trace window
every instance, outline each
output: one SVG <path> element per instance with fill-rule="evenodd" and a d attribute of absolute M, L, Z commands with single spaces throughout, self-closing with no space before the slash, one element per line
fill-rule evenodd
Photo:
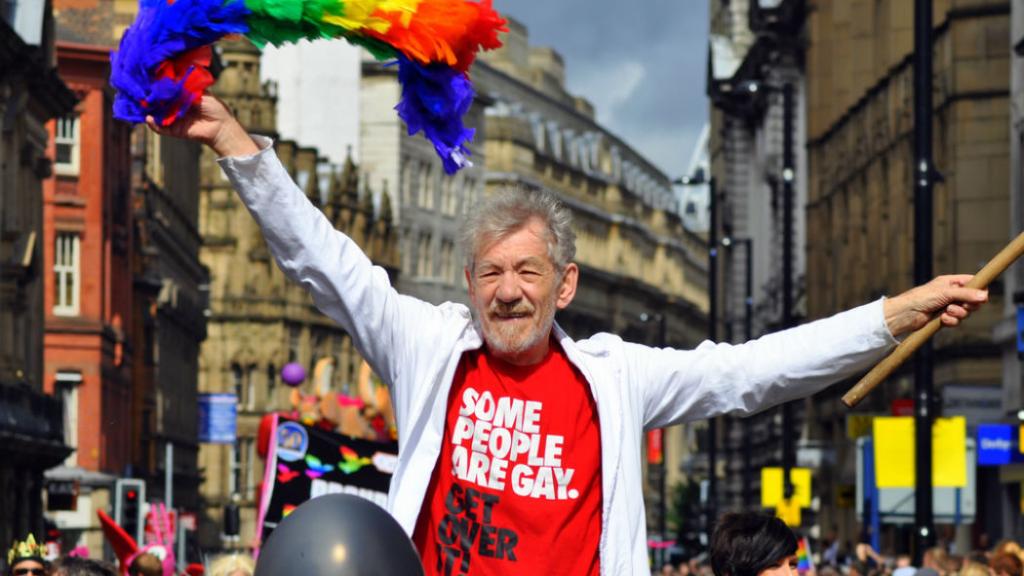
<path fill-rule="evenodd" d="M 297 326 L 293 326 L 289 328 L 289 362 L 297 362 L 299 357 L 301 334 L 301 328 Z"/>
<path fill-rule="evenodd" d="M 231 367 L 233 388 L 239 407 L 245 407 L 246 405 L 244 398 L 245 387 L 244 384 L 244 373 L 242 367 L 237 364 L 233 364 Z"/>
<path fill-rule="evenodd" d="M 433 276 L 433 263 L 431 245 L 431 237 L 427 234 L 422 234 L 419 239 L 419 247 L 418 252 L 419 260 L 417 263 L 418 271 L 417 276 L 424 278 L 429 278 Z"/>
<path fill-rule="evenodd" d="M 276 367 L 272 364 L 268 365 L 266 370 L 267 378 L 267 391 L 268 407 L 272 408 L 275 404 L 275 396 L 277 381 L 277 372 Z"/>
<path fill-rule="evenodd" d="M 243 467 L 242 458 L 244 441 L 239 437 L 234 444 L 230 446 L 230 476 L 229 489 L 232 494 L 241 494 L 243 486 Z"/>
<path fill-rule="evenodd" d="M 54 262 L 55 288 L 53 314 L 63 316 L 74 316 L 79 314 L 80 268 L 80 239 L 78 234 L 72 233 L 58 233 L 55 242 L 55 257 Z"/>
<path fill-rule="evenodd" d="M 242 495 L 247 500 L 252 500 L 255 496 L 255 485 L 260 476 L 260 472 L 258 469 L 258 464 L 255 447 L 255 442 L 252 438 L 248 438 L 243 441 L 244 449 L 244 463 L 246 470 Z"/>
<path fill-rule="evenodd" d="M 423 164 L 420 171 L 419 188 L 419 206 L 425 210 L 434 210 L 434 173 L 429 164 Z"/>
<path fill-rule="evenodd" d="M 78 393 L 79 387 L 82 383 L 82 377 L 79 372 L 57 371 L 55 379 L 55 393 L 63 400 L 63 420 L 65 445 L 76 448 L 78 444 Z M 77 451 L 71 453 L 65 461 L 65 465 L 71 467 L 77 466 Z"/>
<path fill-rule="evenodd" d="M 255 494 L 255 481 L 260 477 L 254 469 L 257 462 L 255 450 L 255 442 L 253 438 L 239 437 L 234 444 L 229 446 L 230 453 L 229 457 L 230 469 L 229 489 L 231 494 L 238 494 L 245 499 L 252 499 Z"/>
<path fill-rule="evenodd" d="M 256 387 L 257 366 L 251 365 L 247 368 L 245 387 L 246 387 L 245 408 L 250 411 L 255 410 L 257 392 Z"/>
<path fill-rule="evenodd" d="M 58 175 L 79 175 L 79 158 L 80 154 L 79 147 L 80 135 L 78 118 L 72 115 L 60 118 L 56 120 L 55 139 L 56 149 L 55 170 Z"/>
<path fill-rule="evenodd" d="M 443 240 L 441 251 L 441 276 L 444 282 L 453 285 L 457 283 L 457 267 L 454 258 L 454 243 L 450 240 Z"/>

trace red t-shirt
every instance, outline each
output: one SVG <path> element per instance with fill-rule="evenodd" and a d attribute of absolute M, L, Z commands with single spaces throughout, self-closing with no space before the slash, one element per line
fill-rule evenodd
<path fill-rule="evenodd" d="M 588 384 L 555 342 L 541 364 L 525 367 L 512 366 L 478 350 L 463 354 L 449 396 L 442 450 L 430 483 L 413 537 L 428 576 L 523 574 L 568 575 L 597 575 L 599 571 L 599 546 L 602 504 L 600 458 L 600 437 L 596 407 Z"/>

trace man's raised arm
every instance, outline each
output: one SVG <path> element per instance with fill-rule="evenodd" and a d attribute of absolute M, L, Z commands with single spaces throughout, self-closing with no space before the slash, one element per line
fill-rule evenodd
<path fill-rule="evenodd" d="M 413 352 L 421 348 L 410 344 L 412 338 L 436 338 L 432 331 L 442 324 L 438 307 L 401 295 L 392 288 L 386 272 L 373 264 L 353 240 L 335 229 L 323 213 L 308 200 L 275 156 L 268 139 L 250 136 L 221 101 L 211 96 L 204 96 L 202 103 L 169 127 L 156 126 L 150 119 L 147 123 L 156 133 L 197 141 L 208 146 L 221 156 L 218 161 L 261 229 L 271 252 L 284 273 L 309 291 L 319 309 L 337 322 L 352 336 L 354 344 L 385 383 L 394 384 L 397 369 L 415 367 L 416 361 Z M 400 396 L 396 401 L 396 410 L 402 410 Z"/>

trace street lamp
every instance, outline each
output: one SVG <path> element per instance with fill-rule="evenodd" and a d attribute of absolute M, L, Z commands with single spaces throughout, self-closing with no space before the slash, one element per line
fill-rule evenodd
<path fill-rule="evenodd" d="M 733 238 L 728 236 L 722 239 L 722 246 L 727 249 L 736 246 L 744 246 L 746 255 L 745 268 L 745 292 L 744 305 L 745 309 L 744 326 L 744 340 L 749 341 L 753 339 L 753 238 Z M 752 456 L 752 432 L 749 418 L 744 418 L 742 423 L 743 429 L 742 451 L 743 455 L 743 499 L 744 507 L 749 509 L 754 505 L 752 489 L 753 483 Z"/>
<path fill-rule="evenodd" d="M 689 186 L 707 185 L 709 190 L 708 272 L 708 302 L 709 300 L 707 338 L 714 343 L 717 339 L 717 259 L 718 255 L 716 183 L 714 178 L 707 175 L 702 168 L 698 168 L 691 176 L 686 176 L 676 179 L 673 183 L 678 185 Z M 708 419 L 708 492 L 705 527 L 707 543 L 710 544 L 716 513 L 717 484 L 716 480 L 717 458 L 717 419 L 713 417 Z"/>
<path fill-rule="evenodd" d="M 782 185 L 783 189 L 782 304 L 782 329 L 792 328 L 795 324 L 793 279 L 794 249 L 795 238 L 794 223 L 795 210 L 794 205 L 796 171 L 795 144 L 794 140 L 796 107 L 795 88 L 791 83 L 785 82 L 780 85 L 768 82 L 756 81 L 749 81 L 739 84 L 738 88 L 756 98 L 760 94 L 781 94 L 783 102 L 783 150 Z M 794 440 L 792 432 L 793 425 L 792 402 L 787 402 L 781 405 L 782 419 L 782 459 L 784 490 L 784 498 L 791 498 L 794 489 L 790 477 L 791 470 L 795 465 Z"/>
<path fill-rule="evenodd" d="M 666 526 L 667 520 L 667 470 L 666 466 L 668 439 L 667 429 L 663 428 L 651 431 L 660 433 L 660 458 L 658 464 L 658 483 L 659 501 L 658 528 L 662 547 L 659 554 L 660 560 L 659 565 L 664 565 L 667 559 L 667 549 L 663 546 L 667 538 L 667 530 Z M 657 346 L 662 348 L 667 346 L 667 318 L 664 312 L 651 315 L 645 312 L 639 315 L 640 321 L 645 323 L 656 320 L 658 327 Z"/>

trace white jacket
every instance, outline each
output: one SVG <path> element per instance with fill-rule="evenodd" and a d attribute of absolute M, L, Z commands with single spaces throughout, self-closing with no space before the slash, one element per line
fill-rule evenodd
<path fill-rule="evenodd" d="M 749 414 L 789 400 L 805 397 L 868 368 L 896 343 L 884 320 L 881 300 L 846 312 L 741 345 L 703 343 L 692 351 L 652 348 L 627 342 L 605 333 L 575 342 L 556 325 L 556 335 L 567 356 L 589 383 L 599 414 L 603 500 L 600 560 L 601 574 L 649 575 L 641 469 L 643 430 L 728 413 Z M 441 449 L 450 386 L 462 354 L 484 344 L 466 305 L 448 303 L 437 306 L 396 293 L 383 269 L 375 267 L 355 243 L 333 226 L 296 186 L 265 139 L 257 139 L 263 151 L 253 156 L 221 159 L 220 164 L 261 227 L 271 251 L 284 273 L 307 288 L 319 308 L 347 330 L 361 353 L 392 391 L 401 449 L 387 504 L 388 509 L 411 536 Z"/>

